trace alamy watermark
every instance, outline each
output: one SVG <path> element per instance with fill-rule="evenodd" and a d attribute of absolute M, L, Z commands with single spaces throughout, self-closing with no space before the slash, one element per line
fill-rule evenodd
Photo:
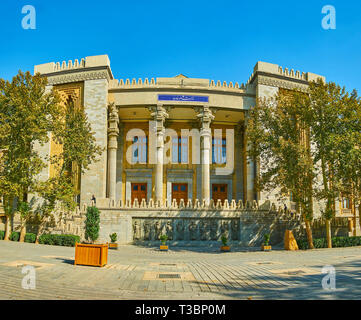
<path fill-rule="evenodd" d="M 21 13 L 26 15 L 22 18 L 21 24 L 22 28 L 26 30 L 29 29 L 36 29 L 36 11 L 34 6 L 30 5 L 26 5 L 22 7 Z"/>
<path fill-rule="evenodd" d="M 336 29 L 336 10 L 334 6 L 330 5 L 324 5 L 321 12 L 325 15 L 322 20 L 321 23 L 323 29 L 327 30 L 332 29 Z"/>
<path fill-rule="evenodd" d="M 35 290 L 36 288 L 36 274 L 35 267 L 33 266 L 27 265 L 23 267 L 22 268 L 22 274 L 25 274 L 24 278 L 22 280 L 21 285 L 23 289 L 28 290 L 28 289 Z"/>
<path fill-rule="evenodd" d="M 335 268 L 331 265 L 327 265 L 322 268 L 322 274 L 326 274 L 322 279 L 321 283 L 323 289 L 328 291 L 332 291 L 336 290 L 336 272 Z"/>

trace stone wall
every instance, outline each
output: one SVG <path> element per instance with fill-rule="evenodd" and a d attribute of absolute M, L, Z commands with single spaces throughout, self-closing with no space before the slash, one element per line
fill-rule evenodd
<path fill-rule="evenodd" d="M 97 200 L 100 211 L 100 231 L 97 243 L 109 242 L 111 233 L 118 233 L 118 244 L 159 245 L 159 235 L 167 233 L 171 246 L 200 246 L 219 245 L 222 235 L 226 236 L 231 244 L 243 246 L 259 246 L 262 242 L 266 233 L 271 234 L 270 244 L 283 246 L 283 241 L 285 230 L 292 230 L 296 238 L 306 238 L 305 227 L 301 217 L 284 210 L 267 201 L 260 205 L 257 201 L 242 203 L 242 201 L 220 204 L 211 202 L 209 206 L 202 204 L 197 200 L 181 207 L 175 203 L 160 205 L 151 200 L 146 204 L 144 200 L 140 205 L 136 200 L 133 204 L 112 201 L 108 199 Z M 70 213 L 58 209 L 54 215 L 46 221 L 44 233 L 79 235 L 82 241 L 84 241 L 86 211 L 87 205 L 83 206 Z M 352 236 L 352 225 L 349 217 L 335 217 L 331 223 L 332 236 Z M 315 219 L 312 225 L 313 239 L 326 237 L 325 220 Z M 12 222 L 14 231 L 20 231 L 20 219 L 17 213 Z M 29 222 L 27 226 L 27 232 L 37 233 L 39 227 L 34 223 Z M 0 215 L 0 230 L 5 230 L 5 217 Z"/>
<path fill-rule="evenodd" d="M 97 162 L 92 163 L 86 173 L 81 176 L 81 203 L 89 202 L 93 194 L 98 198 L 105 198 L 106 194 L 107 168 L 107 126 L 108 128 L 107 119 L 107 105 L 108 83 L 106 79 L 99 79 L 95 80 L 88 80 L 84 82 L 84 109 L 87 116 L 98 145 L 103 148 L 104 151 Z"/>
<path fill-rule="evenodd" d="M 159 236 L 167 233 L 170 245 L 191 245 L 199 246 L 216 244 L 220 243 L 222 235 L 225 235 L 230 243 L 245 246 L 258 246 L 263 242 L 264 234 L 271 233 L 270 243 L 274 245 L 283 243 L 284 234 L 286 229 L 294 230 L 298 235 L 301 224 L 300 217 L 284 211 L 280 207 L 278 211 L 270 202 L 266 202 L 259 206 L 256 201 L 245 203 L 238 201 L 237 203 L 233 200 L 230 205 L 226 200 L 222 206 L 219 201 L 216 205 L 211 201 L 208 207 L 196 200 L 179 206 L 174 202 L 170 204 L 166 202 L 164 206 L 160 206 L 152 201 L 139 203 L 135 202 L 131 206 L 129 202 L 123 203 L 106 200 L 108 201 L 99 201 L 98 206 L 101 212 L 100 241 L 109 241 L 109 234 L 114 232 L 118 234 L 118 243 L 131 243 L 143 245 L 159 244 Z"/>

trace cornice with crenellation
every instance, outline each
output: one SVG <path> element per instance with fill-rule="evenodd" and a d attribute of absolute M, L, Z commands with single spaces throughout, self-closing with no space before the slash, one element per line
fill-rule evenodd
<path fill-rule="evenodd" d="M 309 85 L 305 84 L 297 83 L 297 82 L 280 79 L 275 78 L 266 76 L 261 76 L 259 75 L 256 80 L 257 85 L 264 85 L 293 90 L 297 89 L 303 91 L 307 91 Z"/>
<path fill-rule="evenodd" d="M 108 71 L 105 69 L 103 70 L 92 71 L 86 72 L 80 72 L 68 74 L 58 75 L 54 75 L 48 76 L 48 85 L 57 85 L 67 83 L 77 82 L 89 80 L 106 79 L 108 82 L 110 79 Z"/>

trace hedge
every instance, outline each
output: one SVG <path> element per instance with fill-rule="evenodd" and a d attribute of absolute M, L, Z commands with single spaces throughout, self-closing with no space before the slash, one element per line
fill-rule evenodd
<path fill-rule="evenodd" d="M 80 237 L 76 235 L 64 234 L 65 235 L 57 234 L 44 234 L 39 237 L 39 243 L 42 244 L 54 245 L 63 246 L 74 247 L 76 242 L 80 242 Z"/>
<path fill-rule="evenodd" d="M 20 236 L 20 232 L 11 232 L 10 236 L 10 240 L 13 241 L 19 241 Z"/>
<path fill-rule="evenodd" d="M 30 243 L 35 243 L 36 239 L 36 234 L 31 233 L 27 233 L 26 232 L 24 241 Z M 11 241 L 19 241 L 20 236 L 20 232 L 12 232 L 9 237 Z M 0 231 L 0 240 L 4 240 L 5 235 L 5 231 Z"/>
<path fill-rule="evenodd" d="M 360 246 L 361 244 L 361 236 L 354 236 L 350 237 L 333 237 L 331 238 L 332 242 L 332 248 L 341 247 Z M 313 243 L 315 248 L 327 248 L 327 239 L 325 238 L 321 238 L 319 239 L 313 239 Z M 308 249 L 308 243 L 307 239 L 299 239 L 297 241 L 299 249 L 304 250 Z"/>

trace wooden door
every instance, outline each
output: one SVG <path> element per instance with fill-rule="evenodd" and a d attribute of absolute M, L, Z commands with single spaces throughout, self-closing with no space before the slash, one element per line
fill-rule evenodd
<path fill-rule="evenodd" d="M 179 206 L 180 200 L 181 199 L 183 199 L 185 203 L 185 205 L 188 201 L 188 184 L 186 183 L 172 183 L 172 202 L 175 198 Z"/>
<path fill-rule="evenodd" d="M 131 183 L 131 201 L 133 205 L 135 198 L 137 198 L 139 203 L 141 203 L 142 199 L 145 199 L 147 202 L 147 184 L 145 183 Z"/>
<path fill-rule="evenodd" d="M 220 199 L 223 205 L 225 199 L 229 198 L 228 197 L 227 186 L 228 188 L 227 184 L 212 184 L 212 199 L 213 199 L 215 204 L 217 204 L 218 199 Z"/>

